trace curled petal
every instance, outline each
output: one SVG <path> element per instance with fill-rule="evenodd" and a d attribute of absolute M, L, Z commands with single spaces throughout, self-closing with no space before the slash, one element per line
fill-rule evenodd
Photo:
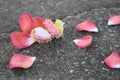
<path fill-rule="evenodd" d="M 45 24 L 44 23 L 45 19 L 41 17 L 37 17 L 33 18 L 33 19 L 35 27 L 41 27 L 45 29 Z"/>
<path fill-rule="evenodd" d="M 57 38 L 59 37 L 59 32 L 51 20 L 47 19 L 46 18 L 44 23 L 46 27 L 46 29 L 51 35 L 53 39 L 54 37 Z"/>
<path fill-rule="evenodd" d="M 114 52 L 112 52 L 111 55 L 109 55 L 106 59 L 105 57 L 104 61 L 107 65 L 108 66 L 111 68 L 120 68 L 120 55 L 118 53 Z"/>
<path fill-rule="evenodd" d="M 12 32 L 10 36 L 11 38 L 12 43 L 14 47 L 14 48 L 19 49 L 25 48 L 33 44 L 34 42 L 30 37 L 24 36 L 22 33 L 15 31 L 13 32 Z"/>
<path fill-rule="evenodd" d="M 9 69 L 20 68 L 27 68 L 31 67 L 31 66 L 35 60 L 36 58 L 37 57 L 33 57 L 20 54 L 14 54 L 11 59 L 9 63 Z"/>
<path fill-rule="evenodd" d="M 98 32 L 99 31 L 95 24 L 91 21 L 89 20 L 85 20 L 85 21 L 77 25 L 76 24 L 76 29 L 80 31 L 84 31 L 93 32 Z"/>
<path fill-rule="evenodd" d="M 117 16 L 113 16 L 108 19 L 108 25 L 119 25 L 120 23 L 120 15 L 115 15 Z"/>
<path fill-rule="evenodd" d="M 76 39 L 72 41 L 76 44 L 75 45 L 81 48 L 85 48 L 91 44 L 92 40 L 92 36 L 88 35 L 89 36 L 85 36 L 79 39 Z"/>
<path fill-rule="evenodd" d="M 31 33 L 31 36 L 33 40 L 38 42 L 41 43 L 45 43 L 51 41 L 51 37 L 50 33 L 46 30 L 40 27 L 36 27 L 38 28 L 33 29 Z"/>
<path fill-rule="evenodd" d="M 25 13 L 21 15 L 19 19 L 19 23 L 23 33 L 26 35 L 29 35 L 31 31 L 34 27 L 34 23 L 31 15 L 27 13 Z"/>
<path fill-rule="evenodd" d="M 59 33 L 59 37 L 63 35 L 64 27 L 63 26 L 63 22 L 61 20 L 57 19 L 55 23 L 55 27 L 56 27 Z"/>

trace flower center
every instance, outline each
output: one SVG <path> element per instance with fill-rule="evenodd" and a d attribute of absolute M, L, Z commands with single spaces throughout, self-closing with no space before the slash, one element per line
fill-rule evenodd
<path fill-rule="evenodd" d="M 45 43 L 51 41 L 51 37 L 50 33 L 46 30 L 40 27 L 38 27 L 34 29 L 31 31 L 31 38 L 35 41 L 39 42 L 40 43 Z"/>

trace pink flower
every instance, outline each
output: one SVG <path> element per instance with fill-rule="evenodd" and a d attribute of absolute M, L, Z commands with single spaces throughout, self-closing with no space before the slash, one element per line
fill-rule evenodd
<path fill-rule="evenodd" d="M 62 21 L 57 19 L 55 23 L 55 24 L 49 19 L 38 17 L 33 17 L 29 14 L 27 13 L 25 13 L 21 15 L 19 19 L 20 29 L 21 27 L 22 32 L 15 31 L 11 33 L 10 38 L 11 36 L 11 40 L 13 44 L 13 45 L 16 49 L 20 49 L 28 47 L 34 43 L 35 42 L 44 43 L 49 42 L 54 38 L 60 38 L 58 37 L 62 36 L 63 32 L 63 25 Z"/>
<path fill-rule="evenodd" d="M 112 52 L 111 55 L 110 55 L 104 59 L 104 61 L 108 67 L 109 66 L 111 68 L 120 68 L 120 54 L 116 53 L 117 52 Z"/>
<path fill-rule="evenodd" d="M 98 32 L 99 31 L 95 24 L 91 21 L 89 20 L 85 20 L 85 21 L 76 25 L 76 29 L 80 31 L 84 31 L 93 32 Z"/>
<path fill-rule="evenodd" d="M 76 44 L 74 45 L 78 46 L 80 48 L 85 48 L 89 46 L 91 44 L 92 40 L 92 36 L 88 35 L 89 36 L 85 36 L 79 39 L 76 39 L 72 41 Z"/>
<path fill-rule="evenodd" d="M 31 67 L 31 66 L 35 60 L 36 58 L 37 57 L 32 57 L 20 54 L 14 54 L 9 63 L 9 69 L 20 68 L 27 68 Z"/>
<path fill-rule="evenodd" d="M 111 17 L 108 19 L 108 25 L 119 25 L 120 23 L 120 15 L 116 15 Z"/>

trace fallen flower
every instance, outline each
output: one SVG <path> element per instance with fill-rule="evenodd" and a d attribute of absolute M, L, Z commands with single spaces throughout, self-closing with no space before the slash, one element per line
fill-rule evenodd
<path fill-rule="evenodd" d="M 15 31 L 11 33 L 10 38 L 11 36 L 11 40 L 13 44 L 13 45 L 16 49 L 20 49 L 28 47 L 34 43 L 35 42 L 44 43 L 49 42 L 54 38 L 58 38 L 62 36 L 63 34 L 63 30 L 64 30 L 63 26 L 63 22 L 62 21 L 57 19 L 55 23 L 55 24 L 49 19 L 38 17 L 33 17 L 29 14 L 27 13 L 25 13 L 21 15 L 19 19 L 20 28 L 22 29 L 22 32 Z"/>
<path fill-rule="evenodd" d="M 20 68 L 27 68 L 31 67 L 31 66 L 35 60 L 36 58 L 37 57 L 32 57 L 20 54 L 14 54 L 11 59 L 9 63 L 9 69 Z"/>
<path fill-rule="evenodd" d="M 109 55 L 106 59 L 105 57 L 104 61 L 108 67 L 109 66 L 111 68 L 120 68 L 120 55 L 118 53 L 114 52 L 112 52 L 111 55 Z"/>
<path fill-rule="evenodd" d="M 93 32 L 98 32 L 99 31 L 95 24 L 91 21 L 89 20 L 85 20 L 85 21 L 77 25 L 76 24 L 76 29 L 80 31 L 84 31 Z"/>
<path fill-rule="evenodd" d="M 119 25 L 120 23 L 120 15 L 116 15 L 111 17 L 108 19 L 108 25 Z"/>
<path fill-rule="evenodd" d="M 89 46 L 91 44 L 92 40 L 92 36 L 88 35 L 89 36 L 85 36 L 79 39 L 76 39 L 72 41 L 76 44 L 74 45 L 78 46 L 80 48 L 85 48 Z"/>

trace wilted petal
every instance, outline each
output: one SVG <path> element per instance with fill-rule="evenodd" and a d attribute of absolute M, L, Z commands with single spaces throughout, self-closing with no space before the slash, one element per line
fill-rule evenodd
<path fill-rule="evenodd" d="M 25 13 L 21 15 L 19 19 L 19 23 L 23 33 L 27 35 L 29 35 L 32 29 L 35 27 L 34 24 L 33 20 L 31 15 L 27 13 Z"/>
<path fill-rule="evenodd" d="M 85 20 L 85 21 L 77 25 L 76 28 L 77 30 L 82 31 L 94 32 L 98 32 L 99 31 L 95 24 L 91 21 L 89 20 Z"/>
<path fill-rule="evenodd" d="M 33 18 L 33 19 L 35 27 L 41 27 L 45 29 L 46 28 L 44 23 L 45 19 L 41 17 L 37 17 Z"/>
<path fill-rule="evenodd" d="M 85 36 L 79 39 L 76 39 L 72 41 L 76 44 L 75 45 L 81 48 L 85 48 L 91 44 L 92 40 L 92 36 L 88 35 L 89 36 Z"/>
<path fill-rule="evenodd" d="M 10 38 L 11 36 L 11 40 L 13 44 L 13 45 L 16 49 L 20 49 L 25 48 L 33 44 L 34 42 L 30 37 L 24 36 L 22 33 L 15 31 L 11 33 Z"/>
<path fill-rule="evenodd" d="M 31 67 L 31 66 L 35 60 L 36 58 L 37 57 L 33 57 L 20 54 L 14 54 L 11 59 L 9 63 L 9 69 L 18 68 L 27 68 Z"/>
<path fill-rule="evenodd" d="M 31 35 L 31 36 L 33 40 L 38 42 L 41 43 L 45 43 L 51 41 L 51 37 L 50 33 L 46 30 L 40 27 L 36 27 L 38 28 L 33 29 Z"/>
<path fill-rule="evenodd" d="M 114 52 L 112 52 L 111 55 L 109 55 L 106 59 L 105 57 L 104 61 L 107 65 L 108 66 L 111 68 L 120 68 L 120 55 L 118 53 Z"/>
<path fill-rule="evenodd" d="M 115 15 L 117 16 L 113 16 L 108 19 L 108 25 L 119 25 L 120 23 L 120 15 Z"/>
<path fill-rule="evenodd" d="M 46 29 L 51 35 L 53 39 L 54 37 L 57 38 L 59 37 L 59 32 L 51 20 L 47 19 L 46 18 L 44 23 L 46 27 Z"/>
<path fill-rule="evenodd" d="M 63 35 L 64 27 L 63 26 L 63 22 L 61 20 L 57 19 L 55 23 L 55 27 L 56 27 L 59 33 L 59 37 L 58 38 Z"/>

